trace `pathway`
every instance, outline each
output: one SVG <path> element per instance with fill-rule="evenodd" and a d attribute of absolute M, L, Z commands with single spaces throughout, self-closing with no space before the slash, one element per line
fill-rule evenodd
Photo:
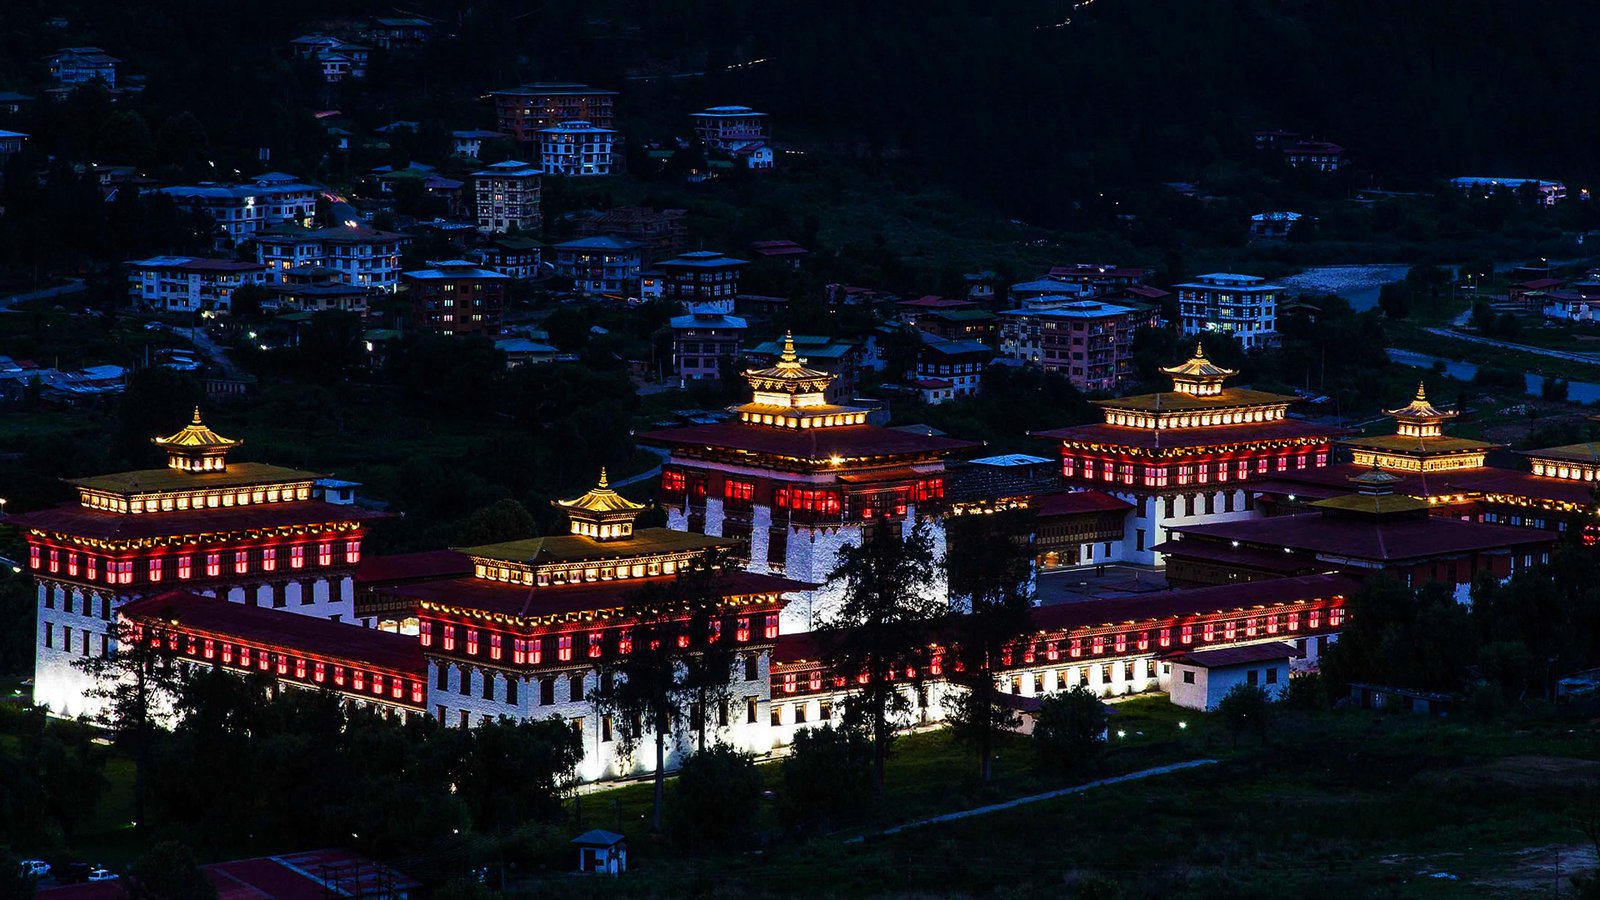
<path fill-rule="evenodd" d="M 0 311 L 8 310 L 14 304 L 31 300 L 63 296 L 82 292 L 86 289 L 82 280 L 76 280 L 67 284 L 35 291 L 0 297 Z"/>
<path fill-rule="evenodd" d="M 889 836 L 911 829 L 928 825 L 958 820 L 1015 808 L 1024 805 L 1084 793 L 1092 789 L 1133 781 L 1164 774 L 1216 764 L 1216 759 L 1200 759 L 1161 766 L 1103 779 L 1076 786 L 1024 797 L 982 807 L 917 820 L 878 832 L 882 836 Z M 852 843 L 863 841 L 865 836 L 858 836 L 847 841 Z"/>
<path fill-rule="evenodd" d="M 662 468 L 660 464 L 644 472 L 619 480 L 614 480 L 610 482 L 612 489 L 619 488 L 658 477 Z M 640 447 L 639 449 L 658 455 L 665 459 L 667 453 L 665 449 L 650 447 Z"/>
<path fill-rule="evenodd" d="M 1555 350 L 1484 337 L 1463 334 L 1446 328 L 1431 327 L 1425 329 L 1428 333 L 1443 337 L 1539 355 L 1564 360 L 1590 364 L 1600 364 L 1600 354 L 1590 353 L 1582 353 Z"/>

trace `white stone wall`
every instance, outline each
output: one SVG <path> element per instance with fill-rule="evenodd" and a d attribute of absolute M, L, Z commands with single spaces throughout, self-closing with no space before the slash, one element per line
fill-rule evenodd
<path fill-rule="evenodd" d="M 1266 693 L 1269 699 L 1279 700 L 1288 687 L 1291 665 L 1285 661 L 1275 661 L 1208 669 L 1183 663 L 1174 663 L 1169 696 L 1174 705 L 1192 709 L 1209 711 L 1216 707 L 1229 690 L 1239 684 L 1248 683 L 1250 672 L 1256 673 L 1257 683 Z M 1192 673 L 1193 683 L 1185 682 L 1185 673 Z M 1268 683 L 1269 671 L 1275 675 L 1273 683 Z"/>
<path fill-rule="evenodd" d="M 588 697 L 599 687 L 599 669 L 582 670 L 583 690 L 575 699 L 572 692 L 573 670 L 550 676 L 521 676 L 431 657 L 428 670 L 428 712 L 437 717 L 443 707 L 443 722 L 450 727 L 460 727 L 462 710 L 467 712 L 467 727 L 477 727 L 487 717 L 505 716 L 522 719 L 544 719 L 555 717 L 570 723 L 580 719 L 585 756 L 578 772 L 587 781 L 653 773 L 654 769 L 654 738 L 647 734 L 630 756 L 622 753 L 620 726 L 612 726 L 610 740 L 605 739 L 603 717 Z M 736 666 L 729 689 L 727 726 L 718 726 L 718 709 L 709 710 L 707 743 L 724 742 L 751 753 L 764 754 L 773 748 L 773 736 L 769 724 L 770 653 L 759 654 L 755 679 L 746 681 L 742 664 Z M 697 745 L 691 722 L 685 721 L 667 739 L 666 767 L 674 770 Z M 541 680 L 555 677 L 554 703 L 541 704 Z M 516 702 L 507 701 L 507 679 L 517 678 Z M 492 679 L 492 699 L 484 699 L 484 678 Z M 756 701 L 755 722 L 749 722 L 748 700 Z M 439 665 L 445 666 L 446 688 L 439 689 Z M 462 679 L 466 677 L 468 693 L 462 694 Z"/>
<path fill-rule="evenodd" d="M 1118 561 L 1148 565 L 1163 565 L 1163 556 L 1150 548 L 1168 539 L 1168 530 L 1172 527 L 1208 524 L 1256 518 L 1262 514 L 1259 508 L 1247 509 L 1244 504 L 1249 490 L 1243 487 L 1218 488 L 1211 486 L 1204 490 L 1174 491 L 1168 494 L 1149 496 L 1130 491 L 1106 491 L 1136 506 L 1127 518 Z M 1174 515 L 1169 517 L 1165 514 L 1167 496 L 1175 497 Z M 1233 494 L 1234 508 L 1232 512 L 1225 512 L 1224 494 Z M 1214 513 L 1205 514 L 1204 497 L 1212 495 Z M 1188 515 L 1187 497 L 1192 493 L 1195 498 L 1195 514 Z M 1139 550 L 1138 534 L 1142 530 L 1144 550 Z M 1097 548 L 1095 563 L 1101 562 L 1099 550 L 1104 548 Z"/>

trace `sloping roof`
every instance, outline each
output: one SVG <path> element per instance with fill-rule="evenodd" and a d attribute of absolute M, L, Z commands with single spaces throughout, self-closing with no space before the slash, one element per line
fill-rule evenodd
<path fill-rule="evenodd" d="M 181 626 L 212 634 L 398 671 L 420 678 L 426 670 L 418 638 L 325 619 L 176 591 L 132 601 L 120 607 L 121 614 L 134 618 L 146 618 L 177 622 Z"/>
<path fill-rule="evenodd" d="M 1038 518 L 1092 513 L 1126 511 L 1135 508 L 1132 504 L 1104 492 L 1093 490 L 1051 493 L 1041 496 L 1035 508 Z"/>
<path fill-rule="evenodd" d="M 1341 429 L 1290 419 L 1280 421 L 1194 428 L 1148 429 L 1100 424 L 1081 425 L 1033 433 L 1034 437 L 1077 442 L 1122 445 L 1141 448 L 1173 448 L 1254 443 L 1260 441 L 1313 437 L 1330 437 L 1341 433 Z"/>
<path fill-rule="evenodd" d="M 824 463 L 834 457 L 853 458 L 951 452 L 979 446 L 978 442 L 924 435 L 869 425 L 860 425 L 798 430 L 738 423 L 718 423 L 642 433 L 636 436 L 638 440 L 659 445 L 732 449 Z"/>
<path fill-rule="evenodd" d="M 199 406 L 194 408 L 191 424 L 170 435 L 154 438 L 152 443 L 162 447 L 191 449 L 220 448 L 226 449 L 240 446 L 243 441 L 222 437 L 203 423 Z"/>
<path fill-rule="evenodd" d="M 634 531 L 632 536 L 623 539 L 600 541 L 582 535 L 562 534 L 454 549 L 471 556 L 528 564 L 561 561 L 620 559 L 651 553 L 697 550 L 730 545 L 731 541 L 712 536 L 663 528 L 646 528 Z"/>
<path fill-rule="evenodd" d="M 1279 661 L 1303 657 L 1304 653 L 1289 643 L 1270 641 L 1263 643 L 1188 652 L 1174 658 L 1174 662 L 1210 669 Z"/>
<path fill-rule="evenodd" d="M 564 509 L 590 513 L 631 513 L 643 510 L 645 505 L 624 498 L 609 487 L 606 469 L 601 467 L 597 486 L 578 497 L 570 500 L 558 499 L 554 501 L 555 505 Z"/>
<path fill-rule="evenodd" d="M 363 557 L 354 574 L 356 584 L 375 584 L 398 583 L 428 578 L 464 576 L 471 574 L 473 566 L 470 558 L 454 550 L 432 550 L 413 553 L 367 556 Z"/>
<path fill-rule="evenodd" d="M 386 518 L 389 514 L 351 505 L 312 500 L 196 510 L 127 514 L 100 511 L 74 505 L 69 505 L 6 516 L 7 524 L 100 540 L 128 540 L 142 538 L 212 534 L 297 525 L 317 526 L 330 523 L 357 522 Z"/>
<path fill-rule="evenodd" d="M 1338 557 L 1385 563 L 1469 552 L 1553 545 L 1559 535 L 1553 532 L 1534 529 L 1460 521 L 1454 518 L 1431 516 L 1393 520 L 1367 520 L 1325 516 L 1315 513 L 1189 526 L 1175 526 L 1169 531 L 1187 538 L 1205 538 L 1292 549 Z M 1170 555 L 1205 556 L 1211 551 L 1212 542 L 1181 539 L 1166 542 L 1155 549 Z"/>
<path fill-rule="evenodd" d="M 327 474 L 292 469 L 254 462 L 229 463 L 224 471 L 197 472 L 166 468 L 148 469 L 94 476 L 63 479 L 68 483 L 78 487 L 117 493 L 126 493 L 232 487 L 312 480 L 323 477 Z"/>
<path fill-rule="evenodd" d="M 566 614 L 621 607 L 630 602 L 634 594 L 652 585 L 673 584 L 674 575 L 631 579 L 543 586 L 519 585 L 470 577 L 427 581 L 394 587 L 388 593 L 417 600 L 525 618 Z M 774 576 L 756 574 L 738 570 L 723 575 L 719 583 L 724 596 L 746 596 L 759 594 L 800 592 L 814 589 L 816 585 Z"/>
<path fill-rule="evenodd" d="M 1200 615 L 1266 606 L 1348 596 L 1361 588 L 1362 580 L 1344 574 L 1314 574 L 1219 586 L 1154 592 L 1130 596 L 1105 598 L 1049 605 L 1034 610 L 1034 625 L 1041 630 L 1099 627 L 1142 622 L 1178 616 Z"/>

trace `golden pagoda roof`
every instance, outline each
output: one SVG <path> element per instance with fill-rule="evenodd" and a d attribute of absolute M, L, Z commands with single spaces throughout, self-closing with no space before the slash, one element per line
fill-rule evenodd
<path fill-rule="evenodd" d="M 645 509 L 645 505 L 628 500 L 609 488 L 606 470 L 602 466 L 597 486 L 579 497 L 569 500 L 556 500 L 554 504 L 570 511 L 577 511 L 601 515 L 631 513 L 636 513 Z"/>
<path fill-rule="evenodd" d="M 230 449 L 241 445 L 243 441 L 224 437 L 214 431 L 203 423 L 199 406 L 194 409 L 191 423 L 179 431 L 167 436 L 153 438 L 152 442 L 159 446 L 176 449 Z"/>
<path fill-rule="evenodd" d="M 1388 491 L 1404 479 L 1384 471 L 1375 464 L 1370 469 L 1357 476 L 1350 477 L 1348 480 L 1365 491 Z"/>
<path fill-rule="evenodd" d="M 786 333 L 783 348 L 778 360 L 773 366 L 761 369 L 746 370 L 743 374 L 757 390 L 786 390 L 794 392 L 802 390 L 822 391 L 834 378 L 833 374 L 806 367 L 796 353 L 791 331 Z"/>
<path fill-rule="evenodd" d="M 1236 375 L 1237 371 L 1218 366 L 1205 357 L 1203 346 L 1197 342 L 1194 354 L 1189 360 L 1172 367 L 1164 367 L 1160 371 L 1176 379 L 1189 380 L 1219 380 Z"/>
<path fill-rule="evenodd" d="M 1395 418 L 1413 422 L 1439 422 L 1456 417 L 1458 413 L 1454 411 L 1439 410 L 1428 401 L 1423 383 L 1419 382 L 1416 396 L 1407 406 L 1391 410 L 1385 410 L 1386 414 Z"/>

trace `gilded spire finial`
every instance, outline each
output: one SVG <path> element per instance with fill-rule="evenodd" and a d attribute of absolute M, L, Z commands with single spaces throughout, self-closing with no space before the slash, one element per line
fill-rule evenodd
<path fill-rule="evenodd" d="M 1203 343 L 1197 340 L 1195 351 L 1194 358 L 1199 359 L 1204 359 L 1205 357 Z"/>
<path fill-rule="evenodd" d="M 782 357 L 783 361 L 790 362 L 797 361 L 797 357 L 793 339 L 792 330 L 788 330 L 785 335 Z"/>
<path fill-rule="evenodd" d="M 608 488 L 608 478 L 606 468 L 602 466 L 599 473 L 598 487 L 603 490 Z"/>
<path fill-rule="evenodd" d="M 1426 402 L 1425 383 L 1421 381 L 1419 381 L 1415 400 L 1421 402 Z"/>
<path fill-rule="evenodd" d="M 192 425 L 203 425 L 200 407 L 196 405 L 193 410 Z"/>

